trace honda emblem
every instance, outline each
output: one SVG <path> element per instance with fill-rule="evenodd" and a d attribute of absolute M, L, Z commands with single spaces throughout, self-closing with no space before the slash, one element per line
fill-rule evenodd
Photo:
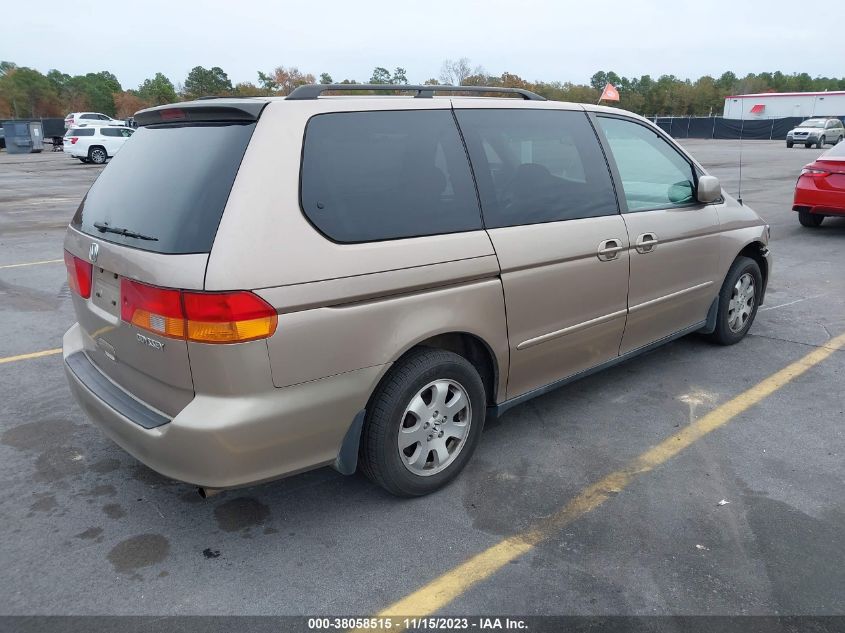
<path fill-rule="evenodd" d="M 99 249 L 99 245 L 96 243 L 91 243 L 89 250 L 89 258 L 92 263 L 96 263 L 98 255 Z"/>

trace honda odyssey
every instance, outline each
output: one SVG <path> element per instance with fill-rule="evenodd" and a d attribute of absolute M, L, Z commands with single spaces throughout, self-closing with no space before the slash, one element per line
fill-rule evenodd
<path fill-rule="evenodd" d="M 70 223 L 64 247 L 77 321 L 64 336 L 64 363 L 72 391 L 85 412 L 113 440 L 152 469 L 210 492 L 261 482 L 328 465 L 347 475 L 359 470 L 392 493 L 408 496 L 427 494 L 452 480 L 472 458 L 487 420 L 528 399 L 690 333 L 702 332 L 721 345 L 735 344 L 745 336 L 763 299 L 771 268 L 767 226 L 752 210 L 734 200 L 691 156 L 648 120 L 618 109 L 548 101 L 526 90 L 497 88 L 402 86 L 407 96 L 354 96 L 348 90 L 385 90 L 385 86 L 315 85 L 301 87 L 285 98 L 210 99 L 151 108 L 136 113 L 137 131 L 94 182 Z"/>

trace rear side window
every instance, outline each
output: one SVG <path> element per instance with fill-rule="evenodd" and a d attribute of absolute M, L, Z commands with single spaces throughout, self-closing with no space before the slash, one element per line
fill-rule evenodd
<path fill-rule="evenodd" d="M 101 239 L 149 251 L 172 254 L 201 253 L 209 252 L 239 167 L 254 129 L 255 123 L 211 123 L 185 125 L 173 124 L 139 128 L 94 182 L 70 225 Z M 125 230 L 133 235 L 124 235 L 114 232 Z"/>
<path fill-rule="evenodd" d="M 120 129 L 116 128 L 101 128 L 101 134 L 105 136 L 116 137 L 121 136 Z"/>
<path fill-rule="evenodd" d="M 311 118 L 306 129 L 301 172 L 301 204 L 304 213 L 317 229 L 334 241 L 349 243 L 394 239 L 481 229 L 481 218 L 469 164 L 451 113 L 447 110 L 334 113 L 317 115 Z"/>
<path fill-rule="evenodd" d="M 493 109 L 461 110 L 455 112 L 467 144 L 478 184 L 486 227 L 493 228 L 618 214 L 617 203 L 608 167 L 595 134 L 584 112 L 549 110 Z"/>
<path fill-rule="evenodd" d="M 71 129 L 67 134 L 71 136 L 93 136 L 95 132 L 95 128 L 77 128 L 75 129 Z"/>

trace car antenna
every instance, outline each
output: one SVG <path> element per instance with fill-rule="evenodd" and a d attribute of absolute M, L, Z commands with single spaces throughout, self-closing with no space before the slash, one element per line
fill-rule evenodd
<path fill-rule="evenodd" d="M 741 109 L 741 123 L 740 140 L 739 163 L 739 170 L 738 193 L 737 201 L 738 201 L 740 205 L 743 205 L 741 188 L 742 184 L 742 164 L 743 148 L 744 126 L 744 102 L 742 102 L 740 107 Z"/>

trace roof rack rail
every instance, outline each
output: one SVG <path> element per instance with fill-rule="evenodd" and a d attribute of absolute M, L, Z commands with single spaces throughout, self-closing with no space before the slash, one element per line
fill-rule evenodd
<path fill-rule="evenodd" d="M 383 84 L 310 84 L 299 86 L 285 98 L 289 100 L 309 100 L 316 99 L 325 91 L 391 91 L 416 92 L 415 98 L 432 98 L 435 92 L 462 92 L 485 93 L 490 92 L 520 95 L 524 100 L 545 101 L 545 98 L 533 92 L 519 88 L 476 86 L 429 85 Z"/>

